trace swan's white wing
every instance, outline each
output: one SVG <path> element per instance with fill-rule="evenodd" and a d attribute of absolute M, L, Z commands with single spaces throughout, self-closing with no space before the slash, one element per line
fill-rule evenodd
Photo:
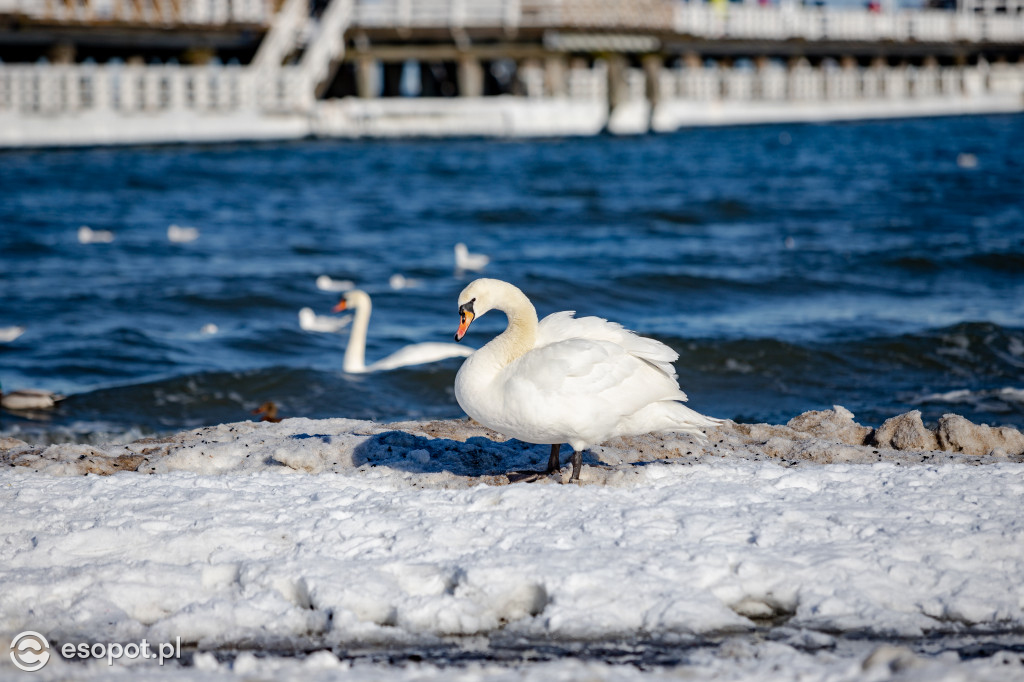
<path fill-rule="evenodd" d="M 597 317 L 574 318 L 575 311 L 562 311 L 547 316 L 539 323 L 536 346 L 540 347 L 566 340 L 576 338 L 605 341 L 618 345 L 631 355 L 646 361 L 653 365 L 670 378 L 675 379 L 677 375 L 672 363 L 678 359 L 678 353 L 665 344 L 656 340 L 640 336 L 619 324 Z M 686 400 L 685 396 L 677 399 Z"/>
<path fill-rule="evenodd" d="M 383 371 L 408 366 L 430 363 L 454 357 L 467 357 L 473 353 L 475 349 L 460 345 L 449 343 L 430 342 L 410 345 L 368 366 L 365 371 Z"/>
<path fill-rule="evenodd" d="M 522 433 L 533 437 L 535 442 L 567 442 L 596 443 L 617 435 L 619 427 L 652 403 L 686 399 L 674 380 L 649 362 L 635 356 L 619 345 L 608 341 L 576 338 L 557 342 L 529 351 L 507 367 L 503 399 L 507 420 Z"/>

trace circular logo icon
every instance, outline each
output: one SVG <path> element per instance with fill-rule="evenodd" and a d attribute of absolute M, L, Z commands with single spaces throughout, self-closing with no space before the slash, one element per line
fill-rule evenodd
<path fill-rule="evenodd" d="M 50 658 L 49 643 L 43 635 L 33 631 L 26 631 L 14 636 L 10 646 L 10 655 L 15 666 L 24 671 L 32 672 L 37 671 L 44 667 Z"/>

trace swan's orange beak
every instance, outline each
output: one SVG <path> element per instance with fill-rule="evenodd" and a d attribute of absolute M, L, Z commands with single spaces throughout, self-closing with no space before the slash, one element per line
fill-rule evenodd
<path fill-rule="evenodd" d="M 460 311 L 460 324 L 454 337 L 457 342 L 460 342 L 466 333 L 475 316 L 473 312 L 464 309 Z"/>
<path fill-rule="evenodd" d="M 347 302 L 345 299 L 341 299 L 337 305 L 332 308 L 332 312 L 335 313 L 341 312 L 347 309 Z"/>

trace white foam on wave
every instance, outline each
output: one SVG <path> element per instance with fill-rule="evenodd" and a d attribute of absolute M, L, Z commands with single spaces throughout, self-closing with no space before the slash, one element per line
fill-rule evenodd
<path fill-rule="evenodd" d="M 1024 403 L 1024 389 L 1012 387 L 1005 387 L 997 389 L 976 390 L 962 389 L 924 394 L 913 398 L 910 403 L 918 405 L 933 403 L 938 403 L 954 405 L 969 405 L 977 409 L 999 413 L 1011 412 L 1019 409 Z"/>

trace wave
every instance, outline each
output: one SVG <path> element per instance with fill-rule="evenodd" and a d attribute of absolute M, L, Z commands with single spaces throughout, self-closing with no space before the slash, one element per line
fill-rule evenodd
<path fill-rule="evenodd" d="M 969 254 L 935 255 L 922 255 L 918 253 L 910 255 L 900 255 L 882 259 L 883 265 L 916 274 L 943 272 L 973 268 L 996 273 L 1017 275 L 1024 270 L 1024 253 L 1017 251 L 990 251 Z M 877 254 L 872 254 L 870 260 L 873 266 L 877 266 Z"/>
<path fill-rule="evenodd" d="M 57 442 L 69 441 L 96 442 L 122 434 L 165 434 L 207 425 L 257 419 L 250 411 L 268 399 L 277 403 L 281 417 L 333 418 L 338 417 L 384 421 L 462 417 L 462 413 L 454 398 L 454 378 L 460 362 L 456 360 L 374 374 L 354 375 L 303 368 L 278 366 L 244 371 L 196 373 L 72 394 L 55 411 L 28 415 L 0 412 L 0 434 L 36 441 Z"/>
<path fill-rule="evenodd" d="M 806 410 L 842 405 L 853 411 L 861 423 L 877 425 L 891 416 L 914 409 L 922 410 L 925 420 L 933 422 L 952 409 L 975 422 L 1024 426 L 1024 337 L 1024 331 L 986 323 L 968 323 L 912 334 L 835 342 L 796 342 L 770 338 L 735 339 L 659 337 L 681 353 L 677 366 L 682 387 L 690 396 L 690 406 L 701 412 L 745 422 L 783 423 Z M 277 401 L 282 416 L 318 418 L 343 417 L 380 421 L 463 417 L 452 388 L 459 359 L 441 363 L 366 375 L 351 375 L 325 369 L 279 365 L 232 371 L 199 371 L 74 394 L 44 421 L 33 422 L 18 415 L 0 414 L 0 433 L 38 433 L 40 438 L 92 440 L 92 434 L 126 432 L 167 433 L 204 425 L 252 419 L 251 410 L 265 400 Z M 293 331 L 290 343 L 300 343 L 307 336 Z M 174 371 L 165 364 L 159 371 Z"/>
<path fill-rule="evenodd" d="M 995 413 L 1011 413 L 1020 411 L 1024 403 L 1024 389 L 1009 387 L 981 390 L 959 389 L 938 393 L 928 393 L 912 399 L 913 403 L 919 405 L 940 404 L 960 406 L 968 405 L 973 408 Z"/>
<path fill-rule="evenodd" d="M 661 338 L 681 353 L 678 368 L 684 390 L 701 411 L 742 421 L 782 422 L 807 409 L 825 409 L 839 403 L 855 412 L 862 423 L 878 425 L 890 416 L 918 408 L 927 420 L 935 421 L 954 405 L 958 412 L 977 422 L 1024 426 L 1024 394 L 1018 387 L 1024 378 L 1024 331 L 988 323 L 966 323 L 912 334 L 842 341 L 798 343 L 769 338 L 739 339 L 705 339 Z"/>

